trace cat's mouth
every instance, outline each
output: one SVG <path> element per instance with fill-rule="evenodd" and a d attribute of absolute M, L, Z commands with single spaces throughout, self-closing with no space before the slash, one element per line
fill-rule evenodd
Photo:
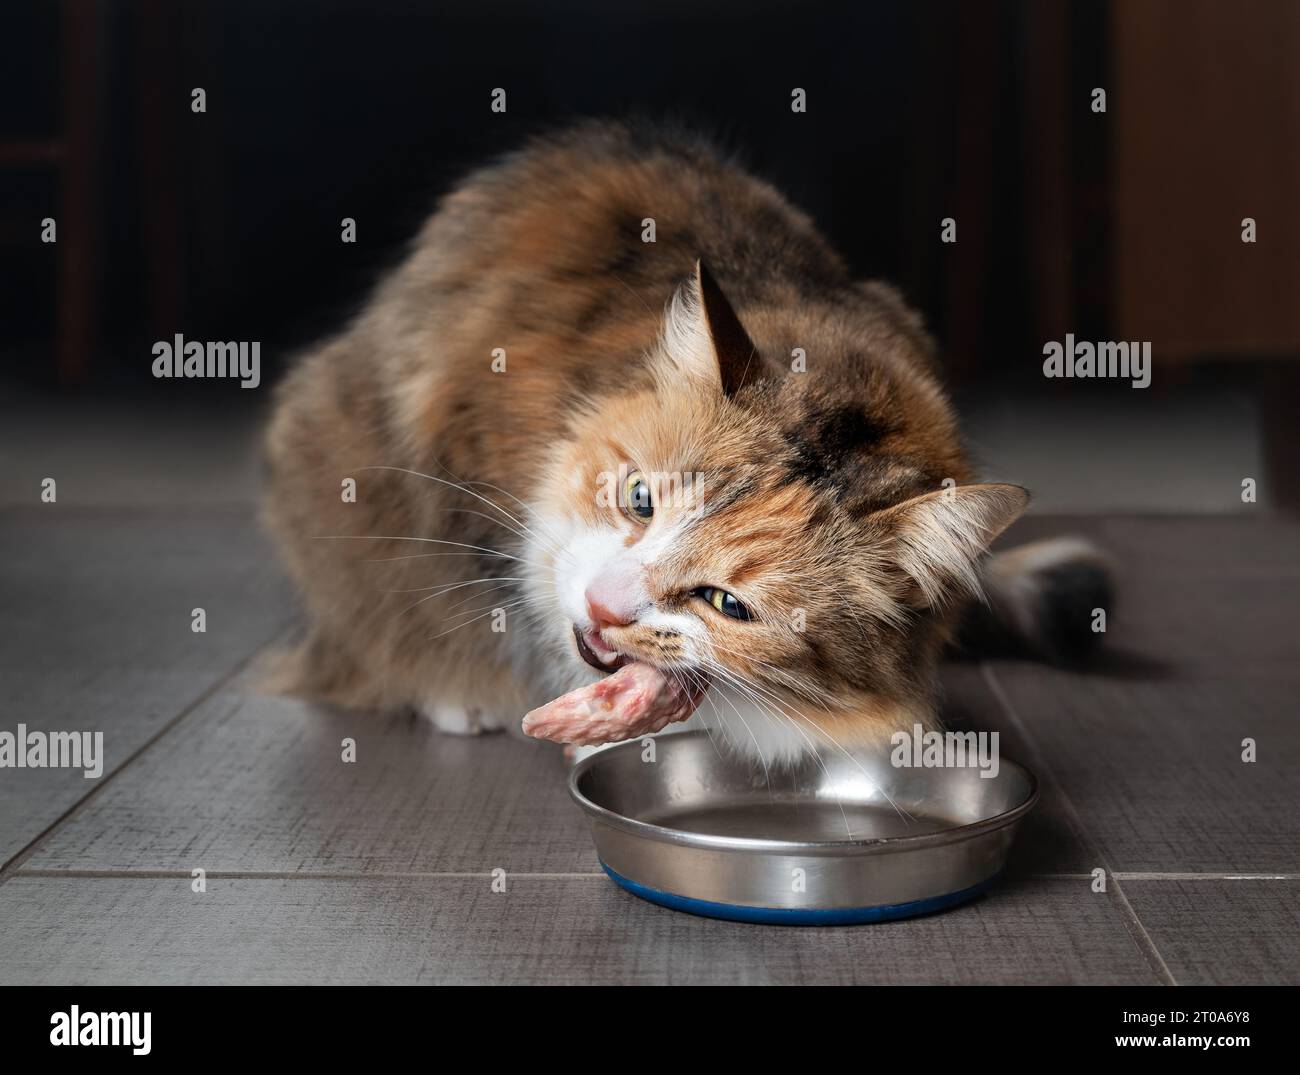
<path fill-rule="evenodd" d="M 583 630 L 574 624 L 573 631 L 579 656 L 588 664 L 597 670 L 606 673 L 612 672 L 630 662 L 633 658 L 618 652 L 605 644 L 595 630 Z"/>
<path fill-rule="evenodd" d="M 522 730 L 535 737 L 572 744 L 591 745 L 623 741 L 662 730 L 667 724 L 685 720 L 695 711 L 709 685 L 708 678 L 698 673 L 688 677 L 611 649 L 594 633 L 573 628 L 577 651 L 585 662 L 607 675 L 596 683 L 572 691 L 525 715 Z"/>

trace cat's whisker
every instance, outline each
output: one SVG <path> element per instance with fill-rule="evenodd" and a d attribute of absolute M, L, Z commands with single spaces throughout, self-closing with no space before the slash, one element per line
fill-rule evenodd
<path fill-rule="evenodd" d="M 736 682 L 732 684 L 740 691 L 743 697 L 747 697 L 759 712 L 779 721 L 783 717 L 804 740 L 814 758 L 829 778 L 829 771 L 815 746 L 800 726 L 787 715 L 772 711 L 756 696 L 745 688 L 743 683 Z M 840 810 L 848 837 L 852 839 L 853 831 L 841 798 L 837 799 L 837 806 Z M 767 781 L 770 795 L 770 774 Z"/>
<path fill-rule="evenodd" d="M 713 648 L 721 653 L 732 654 L 746 660 L 756 660 L 760 664 L 766 664 L 773 678 L 779 679 L 792 693 L 819 708 L 829 716 L 832 712 L 825 701 L 834 702 L 833 696 L 808 684 L 793 673 L 777 667 L 737 651 L 715 644 Z M 772 690 L 761 688 L 776 700 L 779 696 Z M 754 682 L 755 688 L 760 688 L 758 682 Z"/>
<path fill-rule="evenodd" d="M 493 483 L 477 479 L 463 480 L 440 460 L 435 459 L 439 467 L 454 479 L 453 486 L 474 496 L 473 487 L 485 488 L 500 493 L 516 503 L 522 510 L 522 514 L 541 529 L 552 539 L 549 549 L 554 552 L 562 552 L 562 542 L 542 524 L 529 504 L 513 493 Z M 497 510 L 506 515 L 520 526 L 524 526 L 523 520 L 517 518 L 499 505 L 494 504 Z M 420 475 L 435 480 L 439 480 L 430 475 Z"/>
<path fill-rule="evenodd" d="M 433 593 L 427 595 L 401 611 L 398 616 L 404 615 L 420 605 L 426 602 L 458 589 L 486 582 L 502 581 L 501 579 L 477 579 L 453 584 L 449 584 Z M 387 592 L 421 592 L 417 591 L 384 591 Z"/>
<path fill-rule="evenodd" d="M 403 541 L 432 543 L 457 547 L 527 563 L 529 562 L 517 556 L 481 546 L 448 540 L 414 536 L 376 535 L 316 535 L 314 540 L 361 540 L 384 541 Z"/>
<path fill-rule="evenodd" d="M 503 521 L 490 516 L 474 509 L 464 508 L 447 507 L 435 509 L 438 513 L 454 513 L 474 516 L 501 527 L 524 543 L 528 543 L 529 535 Z M 557 551 L 546 545 L 547 551 Z"/>
<path fill-rule="evenodd" d="M 696 691 L 702 691 L 701 700 L 708 698 L 716 719 L 721 723 L 721 718 L 708 692 L 712 682 L 693 669 L 681 669 L 667 668 L 668 673 L 689 693 Z M 708 725 L 701 713 L 701 723 L 704 727 L 717 754 L 722 757 L 712 730 Z"/>
<path fill-rule="evenodd" d="M 520 590 L 516 587 L 502 586 L 501 589 L 517 589 L 517 596 L 511 601 L 526 606 L 530 615 L 538 616 L 547 615 L 559 611 L 554 599 L 545 594 L 536 594 L 524 590 Z M 481 591 L 471 596 L 468 600 L 472 600 L 477 597 L 490 591 Z"/>
<path fill-rule="evenodd" d="M 521 507 L 526 517 L 536 526 L 552 538 L 554 548 L 559 549 L 562 543 L 559 537 L 551 532 L 550 528 L 545 525 L 537 516 L 533 508 L 520 498 L 502 487 L 483 481 L 474 480 L 465 482 L 465 486 L 481 486 L 498 492 L 508 497 Z"/>
<path fill-rule="evenodd" d="M 500 585 L 484 590 L 475 592 L 468 597 L 450 606 L 446 611 L 449 613 L 472 601 L 476 600 L 485 596 L 490 593 L 511 589 L 510 585 Z"/>
<path fill-rule="evenodd" d="M 520 596 L 507 602 L 481 606 L 454 614 L 449 609 L 442 622 L 475 613 L 483 613 L 475 618 L 455 626 L 443 634 L 449 633 L 479 619 L 483 619 L 499 610 L 523 609 L 516 613 L 525 626 L 529 625 L 531 617 L 548 613 L 552 610 L 544 606 L 536 607 L 539 603 L 539 595 L 525 593 Z M 457 608 L 471 600 L 475 600 L 490 592 L 508 587 L 498 587 L 493 590 L 477 592 L 465 601 L 459 603 L 451 608 Z M 436 634 L 433 638 L 442 637 Z"/>
<path fill-rule="evenodd" d="M 716 671 L 726 676 L 756 700 L 764 700 L 768 706 L 773 706 L 789 719 L 791 713 L 810 725 L 818 734 L 827 737 L 828 742 L 834 742 L 824 730 L 820 729 L 817 725 L 788 702 L 781 698 L 774 692 L 735 671 L 726 667 L 715 661 L 709 661 Z"/>
<path fill-rule="evenodd" d="M 523 526 L 522 520 L 513 515 L 510 511 L 494 501 L 470 489 L 465 482 L 457 481 L 451 481 L 408 468 L 384 465 L 372 465 L 359 468 L 363 471 L 368 470 L 385 470 L 403 473 L 439 483 L 447 487 L 475 498 L 485 505 L 499 512 L 516 525 Z"/>
<path fill-rule="evenodd" d="M 484 577 L 450 583 L 441 583 L 425 587 L 389 589 L 382 589 L 377 592 L 386 593 L 422 593 L 432 590 L 439 591 L 428 596 L 433 597 L 467 586 L 487 582 L 511 582 L 526 581 L 521 577 Z"/>
<path fill-rule="evenodd" d="M 368 563 L 386 563 L 417 559 L 445 557 L 470 557 L 484 554 L 471 552 L 439 552 L 437 553 L 411 554 L 391 557 L 375 558 L 364 558 L 359 562 Z M 540 568 L 544 566 L 501 552 L 495 552 L 486 554 L 520 561 L 529 565 Z"/>
<path fill-rule="evenodd" d="M 668 668 L 669 674 L 689 692 L 693 689 L 703 692 L 701 700 L 708 700 L 718 726 L 721 727 L 722 718 L 713 700 L 710 690 L 712 683 L 709 679 L 693 669 L 678 669 Z M 700 713 L 701 721 L 716 755 L 721 759 L 722 754 L 712 728 Z M 770 775 L 768 781 L 769 797 L 771 793 Z M 765 774 L 768 766 L 764 760 Z"/>
<path fill-rule="evenodd" d="M 821 693 L 822 697 L 828 701 L 834 701 L 833 697 L 825 693 L 809 689 L 809 685 L 801 683 L 799 679 L 791 674 L 787 676 L 779 674 L 778 678 L 792 680 L 801 689 L 795 690 L 796 697 L 801 696 L 829 716 L 834 715 L 828 705 L 818 699 L 817 694 Z M 742 678 L 749 684 L 751 690 L 761 691 L 773 702 L 793 711 L 798 712 L 775 692 L 744 676 L 735 670 L 730 670 L 732 674 Z M 800 713 L 800 719 L 806 720 L 821 735 L 834 745 L 843 749 L 828 733 L 824 732 L 812 721 Z M 782 673 L 780 669 L 772 668 L 772 673 Z M 721 647 L 717 647 L 726 652 L 734 652 Z"/>
<path fill-rule="evenodd" d="M 803 730 L 791 717 L 787 716 L 785 718 L 793 729 L 802 737 L 809 748 L 809 752 L 829 779 L 830 773 L 824 759 Z M 843 796 L 838 796 L 836 804 L 842 817 L 848 838 L 853 839 L 853 830 L 843 803 Z M 765 708 L 759 699 L 750 694 L 750 700 L 760 712 L 766 713 L 770 717 L 781 716 Z M 891 805 L 902 815 L 900 808 L 890 799 Z M 889 800 L 888 795 L 873 782 L 878 790 Z M 745 689 L 743 685 L 737 684 L 738 688 L 744 693 Z"/>
<path fill-rule="evenodd" d="M 475 617 L 447 630 L 428 637 L 429 641 L 439 638 L 468 626 L 477 621 L 488 617 L 494 614 L 495 608 L 486 611 Z"/>
<path fill-rule="evenodd" d="M 784 710 L 774 696 L 765 698 L 752 686 L 736 673 L 715 662 L 710 662 L 713 672 L 741 692 L 754 703 L 756 707 L 770 717 L 779 717 L 790 722 L 808 742 L 806 736 L 794 721 L 790 714 Z"/>
<path fill-rule="evenodd" d="M 705 719 L 701 712 L 701 723 L 705 729 L 717 757 L 722 760 L 722 754 L 713 730 Z M 707 700 L 714 715 L 715 721 L 721 727 L 721 717 L 713 700 L 711 692 L 706 692 L 702 700 Z"/>
<path fill-rule="evenodd" d="M 473 497 L 504 516 L 540 544 L 547 545 L 538 534 L 505 508 L 464 485 L 408 468 L 380 465 L 374 465 L 360 468 L 362 470 L 385 470 L 399 472 L 433 481 Z M 563 552 L 552 547 L 553 552 Z M 505 526 L 499 520 L 494 520 Z M 519 529 L 514 532 L 519 535 Z"/>
<path fill-rule="evenodd" d="M 770 770 L 758 739 L 738 708 L 724 692 L 720 696 L 730 705 L 753 742 L 763 768 L 769 796 L 772 794 Z"/>
<path fill-rule="evenodd" d="M 712 667 L 714 671 L 742 689 L 749 691 L 756 705 L 762 709 L 757 696 L 752 695 L 752 691 L 764 691 L 773 704 L 779 706 L 793 725 L 794 717 L 803 721 L 830 746 L 839 751 L 890 804 L 900 816 L 909 821 L 914 820 L 911 814 L 902 809 L 862 765 L 857 758 L 832 736 L 804 714 L 800 713 L 757 684 L 747 683 L 742 677 L 714 661 L 706 659 L 706 663 Z M 814 750 L 814 754 L 820 753 Z"/>
<path fill-rule="evenodd" d="M 820 698 L 829 701 L 834 701 L 834 695 L 805 681 L 793 673 L 748 654 L 733 650 L 712 641 L 711 646 L 714 650 L 731 655 L 762 666 L 775 678 L 781 679 L 797 693 L 805 694 L 808 701 L 815 702 Z"/>
<path fill-rule="evenodd" d="M 480 606 L 443 617 L 441 622 L 446 623 L 451 620 L 477 613 L 493 614 L 499 610 L 503 612 L 512 610 L 525 603 L 523 599 L 517 599 L 511 601 Z"/>

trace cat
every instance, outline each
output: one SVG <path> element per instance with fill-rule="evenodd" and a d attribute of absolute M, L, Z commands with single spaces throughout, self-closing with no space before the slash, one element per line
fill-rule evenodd
<path fill-rule="evenodd" d="M 310 626 L 277 677 L 282 688 L 349 707 L 414 707 L 454 734 L 517 726 L 526 709 L 594 683 L 630 659 L 681 685 L 719 738 L 770 763 L 824 748 L 880 743 L 895 729 L 935 725 L 937 662 L 971 623 L 1044 656 L 1069 657 L 1091 644 L 1090 611 L 1110 595 L 1105 560 L 1091 545 L 1059 539 L 988 557 L 988 545 L 1024 511 L 1029 495 L 1016 485 L 975 482 L 924 323 L 887 284 L 857 281 L 806 215 L 694 134 L 653 125 L 591 121 L 542 137 L 470 176 L 443 198 L 406 257 L 344 332 L 306 355 L 281 382 L 266 438 L 266 518 L 304 599 Z"/>

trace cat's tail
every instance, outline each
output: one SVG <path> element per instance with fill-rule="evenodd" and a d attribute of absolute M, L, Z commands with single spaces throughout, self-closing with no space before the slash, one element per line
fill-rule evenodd
<path fill-rule="evenodd" d="M 1109 560 L 1101 550 L 1086 540 L 1069 536 L 1034 542 L 992 554 L 983 565 L 983 584 L 986 601 L 972 604 L 961 626 L 958 642 L 965 656 L 1020 656 L 1060 663 L 1078 662 L 1097 646 L 1104 636 L 1105 618 L 1110 615 L 1115 589 Z"/>

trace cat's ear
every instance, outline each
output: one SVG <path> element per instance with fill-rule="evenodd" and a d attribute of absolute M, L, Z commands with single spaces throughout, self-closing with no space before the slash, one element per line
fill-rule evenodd
<path fill-rule="evenodd" d="M 729 396 L 745 385 L 758 379 L 762 371 L 762 363 L 756 348 L 729 301 L 703 261 L 697 259 L 695 282 L 703 310 L 706 324 L 718 365 L 720 379 L 724 393 Z"/>
<path fill-rule="evenodd" d="M 731 304 L 714 277 L 702 261 L 697 261 L 693 279 L 679 289 L 668 312 L 663 335 L 663 356 L 671 372 L 718 387 L 727 396 L 762 377 L 763 369 L 761 357 Z"/>
<path fill-rule="evenodd" d="M 1025 511 L 1030 494 L 1019 486 L 1007 484 L 973 484 L 946 488 L 913 498 L 880 512 L 891 531 L 890 559 L 909 577 L 914 587 L 914 604 L 933 607 L 941 605 L 953 594 L 979 595 L 978 564 L 990 543 Z"/>

